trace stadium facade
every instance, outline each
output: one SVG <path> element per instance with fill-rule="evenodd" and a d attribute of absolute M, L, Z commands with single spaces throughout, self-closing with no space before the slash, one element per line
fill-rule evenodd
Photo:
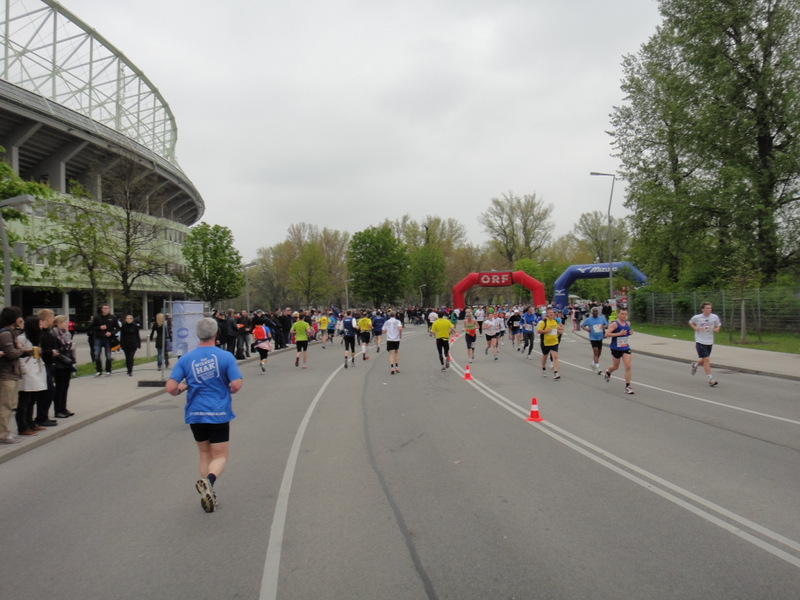
<path fill-rule="evenodd" d="M 67 198 L 71 182 L 79 182 L 95 202 L 114 203 L 104 196 L 104 183 L 113 179 L 120 164 L 135 164 L 147 177 L 155 202 L 142 204 L 142 216 L 160 227 L 159 249 L 168 263 L 179 269 L 182 264 L 180 248 L 190 226 L 200 220 L 204 211 L 203 199 L 178 164 L 176 156 L 177 126 L 168 104 L 146 75 L 100 34 L 57 2 L 46 0 L 6 0 L 0 3 L 0 19 L 4 51 L 0 61 L 0 144 L 5 150 L 4 160 L 25 180 L 46 183 L 56 191 L 56 198 Z M 80 269 L 48 269 L 45 256 L 25 241 L 31 230 L 46 227 L 44 212 L 28 206 L 29 221 L 13 251 L 33 268 L 29 281 L 15 279 L 11 302 L 27 312 L 46 306 L 71 315 L 76 322 L 87 320 L 92 306 L 87 293 L 88 278 L 81 276 Z M 143 278 L 133 287 L 142 300 L 139 316 L 145 324 L 166 300 L 182 298 L 180 288 L 161 279 Z M 115 284 L 112 278 L 102 279 L 102 300 L 114 303 Z M 51 282 L 40 276 L 46 271 Z"/>

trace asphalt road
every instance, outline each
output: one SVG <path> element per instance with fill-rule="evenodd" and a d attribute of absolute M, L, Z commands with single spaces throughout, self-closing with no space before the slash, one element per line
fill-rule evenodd
<path fill-rule="evenodd" d="M 255 364 L 245 365 L 245 385 L 235 397 L 230 464 L 217 483 L 221 508 L 213 514 L 203 513 L 195 489 L 197 451 L 183 419 L 182 400 L 162 394 L 0 465 L 0 577 L 2 598 L 137 599 L 141 598 L 346 599 L 622 598 L 785 599 L 800 597 L 800 522 L 797 518 L 800 460 L 800 382 L 736 373 L 717 373 L 721 386 L 709 389 L 702 375 L 691 377 L 683 364 L 633 354 L 634 396 L 625 396 L 621 378 L 608 383 L 589 369 L 589 343 L 565 335 L 560 382 L 541 375 L 538 356 L 528 361 L 506 344 L 497 362 L 478 351 L 470 382 L 463 380 L 463 337 L 453 348 L 454 367 L 442 374 L 432 341 L 421 328 L 410 327 L 401 345 L 400 374 L 390 375 L 385 350 L 344 371 L 341 345 L 311 346 L 308 370 L 295 369 L 293 352 L 273 356 L 263 377 Z M 544 422 L 526 422 L 534 396 Z"/>

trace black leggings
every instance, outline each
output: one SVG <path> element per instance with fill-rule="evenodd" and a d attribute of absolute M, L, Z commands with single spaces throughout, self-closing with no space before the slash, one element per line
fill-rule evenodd
<path fill-rule="evenodd" d="M 437 338 L 436 341 L 437 351 L 438 351 L 440 363 L 444 366 L 446 360 L 448 356 L 450 351 L 450 347 L 449 338 Z"/>

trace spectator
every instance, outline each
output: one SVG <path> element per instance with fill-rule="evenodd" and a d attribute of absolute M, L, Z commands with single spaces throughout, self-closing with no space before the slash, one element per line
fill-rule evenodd
<path fill-rule="evenodd" d="M 127 375 L 131 377 L 134 365 L 134 359 L 136 351 L 141 348 L 140 326 L 134 320 L 133 315 L 126 315 L 125 320 L 120 329 L 120 344 L 125 356 Z"/>
<path fill-rule="evenodd" d="M 46 375 L 44 365 L 41 359 L 39 344 L 40 332 L 38 316 L 29 316 L 24 319 L 23 331 L 17 330 L 17 345 L 24 352 L 30 353 L 19 358 L 19 365 L 21 377 L 18 386 L 18 400 L 15 412 L 18 434 L 22 436 L 33 436 L 46 428 L 35 424 L 33 409 L 36 405 L 38 393 L 46 389 Z"/>
<path fill-rule="evenodd" d="M 169 350 L 166 343 L 171 340 L 171 333 L 168 327 L 163 313 L 157 313 L 155 320 L 149 336 L 150 341 L 155 340 L 157 355 L 157 367 L 158 371 L 162 371 L 162 362 L 168 369 L 170 365 L 169 360 Z"/>
<path fill-rule="evenodd" d="M 94 354 L 96 369 L 96 377 L 100 377 L 103 371 L 102 366 L 102 353 L 105 353 L 106 364 L 105 366 L 106 376 L 110 376 L 112 371 L 111 347 L 116 340 L 116 335 L 119 329 L 119 323 L 117 317 L 110 312 L 110 308 L 108 304 L 103 304 L 98 315 L 94 318 L 90 327 L 92 331 Z"/>
<path fill-rule="evenodd" d="M 68 392 L 72 376 L 74 371 L 75 357 L 74 343 L 69 328 L 69 322 L 66 316 L 60 314 L 54 318 L 52 331 L 56 339 L 56 347 L 58 354 L 54 357 L 53 370 L 53 375 L 55 387 L 54 410 L 56 418 L 68 418 L 75 414 L 67 409 Z"/>

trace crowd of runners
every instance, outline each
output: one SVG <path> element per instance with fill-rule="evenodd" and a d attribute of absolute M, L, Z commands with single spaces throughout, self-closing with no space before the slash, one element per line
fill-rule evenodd
<path fill-rule="evenodd" d="M 554 307 L 515 306 L 475 306 L 462 309 L 445 307 L 430 309 L 411 307 L 402 309 L 320 310 L 294 311 L 290 308 L 270 313 L 258 310 L 251 317 L 246 311 L 236 314 L 232 311 L 214 313 L 219 325 L 218 343 L 242 359 L 258 351 L 263 374 L 270 350 L 295 346 L 295 367 L 307 368 L 309 341 L 320 341 L 323 350 L 335 339 L 344 349 L 344 368 L 355 368 L 357 354 L 364 361 L 370 360 L 371 353 L 378 354 L 385 340 L 391 375 L 399 373 L 399 350 L 404 327 L 426 325 L 428 334 L 434 339 L 441 371 L 447 371 L 450 366 L 450 346 L 457 337 L 465 336 L 467 361 L 475 361 L 476 348 L 492 359 L 499 360 L 501 346 L 508 345 L 531 361 L 534 348 L 538 348 L 542 376 L 548 377 L 550 368 L 554 380 L 560 380 L 559 347 L 565 328 L 587 332 L 591 351 L 591 368 L 609 382 L 614 371 L 623 368 L 626 394 L 634 394 L 631 384 L 632 372 L 630 339 L 634 332 L 624 306 L 614 310 L 611 305 L 592 303 L 570 306 L 558 312 Z M 714 334 L 722 324 L 712 312 L 710 303 L 703 303 L 701 313 L 690 320 L 690 326 L 695 329 L 697 360 L 692 362 L 691 374 L 702 368 L 711 387 L 718 385 L 711 375 L 710 357 Z M 608 343 L 612 360 L 605 368 L 600 363 L 604 342 Z"/>

